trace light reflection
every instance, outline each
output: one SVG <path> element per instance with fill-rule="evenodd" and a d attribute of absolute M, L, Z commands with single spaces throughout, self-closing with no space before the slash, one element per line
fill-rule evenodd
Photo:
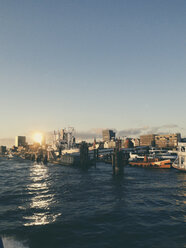
<path fill-rule="evenodd" d="M 34 214 L 34 215 L 30 217 L 26 217 L 24 218 L 29 220 L 29 222 L 24 224 L 24 226 L 42 225 L 44 225 L 52 223 L 56 221 L 57 217 L 61 215 L 62 214 L 55 214 L 51 216 L 47 215 L 39 214 Z"/>
<path fill-rule="evenodd" d="M 50 191 L 50 180 L 47 166 L 39 164 L 33 164 L 30 168 L 30 174 L 31 182 L 27 187 L 29 194 L 33 196 L 31 198 L 31 202 L 29 205 L 29 210 L 32 214 L 23 217 L 26 221 L 25 226 L 39 225 L 43 225 L 55 222 L 58 216 L 62 215 L 60 214 L 53 213 L 50 211 L 51 207 L 55 200 L 54 199 L 54 194 L 49 193 Z"/>

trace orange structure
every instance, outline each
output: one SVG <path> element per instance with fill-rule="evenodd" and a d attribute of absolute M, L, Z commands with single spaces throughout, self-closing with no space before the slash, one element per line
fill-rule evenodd
<path fill-rule="evenodd" d="M 130 162 L 128 163 L 132 166 L 134 166 L 148 168 L 166 169 L 170 169 L 172 167 L 172 163 L 171 160 L 159 160 L 158 158 L 154 159 L 148 159 L 145 155 L 144 161 L 140 161 Z"/>

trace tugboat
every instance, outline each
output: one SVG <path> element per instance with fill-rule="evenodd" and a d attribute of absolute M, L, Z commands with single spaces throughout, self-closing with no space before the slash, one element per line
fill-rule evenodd
<path fill-rule="evenodd" d="M 170 169 L 172 167 L 172 163 L 170 159 L 166 160 L 160 160 L 157 158 L 149 158 L 146 156 L 144 156 L 144 160 L 142 161 L 137 161 L 139 160 L 135 161 L 129 162 L 129 165 L 139 167 L 149 168 L 162 169 Z"/>
<path fill-rule="evenodd" d="M 186 143 L 180 143 L 182 142 L 178 143 L 178 157 L 174 162 L 172 166 L 174 167 L 172 168 L 174 168 L 181 171 L 186 172 Z"/>

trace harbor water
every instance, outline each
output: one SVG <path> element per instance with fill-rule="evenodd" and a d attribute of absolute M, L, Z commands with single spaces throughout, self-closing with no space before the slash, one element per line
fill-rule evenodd
<path fill-rule="evenodd" d="M 45 165 L 37 165 L 29 161 L 18 159 L 8 160 L 4 158 L 0 158 L 0 235 L 3 240 L 5 248 L 47 248 L 51 247 L 56 248 L 60 247 L 67 248 L 99 248 L 108 247 L 112 248 L 133 247 L 163 247 L 167 248 L 174 247 L 186 247 L 186 174 L 173 169 L 169 169 L 165 170 L 136 168 L 125 166 L 123 176 L 113 176 L 111 165 L 100 163 L 88 170 L 83 170 L 76 168 L 51 164 Z"/>

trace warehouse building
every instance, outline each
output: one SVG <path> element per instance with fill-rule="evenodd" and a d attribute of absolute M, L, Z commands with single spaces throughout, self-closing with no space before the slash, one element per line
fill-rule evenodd
<path fill-rule="evenodd" d="M 140 138 L 140 146 L 155 146 L 155 134 L 150 134 L 146 135 L 141 135 Z"/>
<path fill-rule="evenodd" d="M 176 133 L 174 134 L 160 135 L 156 135 L 155 138 L 155 143 L 156 147 L 161 148 L 172 148 L 177 147 L 179 141 L 180 143 L 181 139 L 181 135 L 180 133 Z"/>

